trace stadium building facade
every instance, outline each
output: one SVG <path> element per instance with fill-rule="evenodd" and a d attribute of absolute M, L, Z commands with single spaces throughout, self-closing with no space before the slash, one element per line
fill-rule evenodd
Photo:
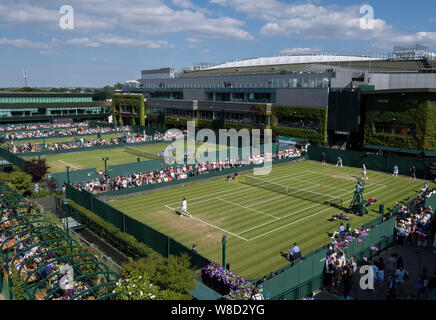
<path fill-rule="evenodd" d="M 142 71 L 142 77 L 136 81 L 130 81 L 124 86 L 122 96 L 133 94 L 141 94 L 144 101 L 146 124 L 157 126 L 177 127 L 184 129 L 188 120 L 196 120 L 197 127 L 220 128 L 271 128 L 276 136 L 285 136 L 306 139 L 317 144 L 343 147 L 362 148 L 364 143 L 371 141 L 388 145 L 398 143 L 396 139 L 375 139 L 371 140 L 370 136 L 380 135 L 378 126 L 365 125 L 366 113 L 370 111 L 368 97 L 377 96 L 377 91 L 395 90 L 407 92 L 405 99 L 411 99 L 415 96 L 422 97 L 422 88 L 436 88 L 436 63 L 435 56 L 431 54 L 402 55 L 394 52 L 393 58 L 386 59 L 358 56 L 334 55 L 299 55 L 242 60 L 204 68 L 198 68 L 177 73 L 173 77 L 159 78 L 148 76 L 160 71 L 146 70 Z M 405 143 L 404 146 L 415 148 L 434 148 L 432 143 L 415 144 Z M 423 129 L 413 131 L 425 136 L 432 126 L 415 126 Z M 113 115 L 120 115 L 119 106 L 113 105 Z M 434 105 L 431 91 L 425 100 Z M 394 135 L 397 130 L 387 134 Z M 428 112 L 435 112 L 429 107 Z M 397 112 L 402 113 L 400 106 Z"/>
<path fill-rule="evenodd" d="M 71 119 L 72 121 L 93 120 L 105 120 L 111 114 L 110 111 L 111 102 L 105 101 L 92 94 L 53 93 L 28 93 L 0 92 L 0 123 L 18 123 L 41 122 Z"/>

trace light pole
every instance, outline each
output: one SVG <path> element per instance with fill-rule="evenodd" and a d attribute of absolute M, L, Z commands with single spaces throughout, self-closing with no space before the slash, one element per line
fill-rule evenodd
<path fill-rule="evenodd" d="M 222 265 L 225 269 L 226 265 L 226 241 L 227 243 L 226 239 L 226 235 L 223 235 L 222 240 Z"/>
<path fill-rule="evenodd" d="M 101 159 L 105 162 L 105 168 L 104 175 L 105 173 L 105 178 L 107 178 L 107 162 L 109 159 L 108 157 L 105 157 Z"/>
<path fill-rule="evenodd" d="M 63 201 L 65 208 L 65 225 L 67 237 L 69 237 L 69 227 L 68 223 L 69 215 L 69 210 L 68 203 L 71 201 L 68 199 L 64 199 Z"/>
<path fill-rule="evenodd" d="M 69 186 L 70 182 L 70 178 L 69 173 L 70 167 L 68 166 L 66 166 L 67 179 L 67 183 Z"/>

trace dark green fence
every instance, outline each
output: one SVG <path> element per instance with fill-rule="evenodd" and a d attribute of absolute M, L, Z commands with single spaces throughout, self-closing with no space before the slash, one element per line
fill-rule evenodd
<path fill-rule="evenodd" d="M 98 215 L 100 217 L 120 230 L 131 235 L 157 252 L 166 257 L 170 255 L 179 255 L 186 252 L 189 255 L 191 263 L 197 269 L 205 266 L 211 262 L 199 254 L 186 247 L 168 236 L 130 217 L 120 211 L 101 201 L 94 197 L 91 193 L 84 191 L 80 191 L 68 185 L 66 187 L 66 196 L 73 201 Z"/>
<path fill-rule="evenodd" d="M 18 167 L 22 170 L 24 170 L 24 168 L 25 160 L 10 152 L 6 149 L 4 148 L 0 148 L 0 157 L 2 157 L 6 160 L 10 162 Z"/>
<path fill-rule="evenodd" d="M 108 196 L 116 196 L 133 193 L 149 191 L 155 189 L 189 183 L 197 181 L 211 178 L 220 176 L 234 174 L 232 173 L 251 170 L 255 168 L 259 168 L 263 166 L 263 165 L 252 165 L 244 167 L 234 168 L 210 173 L 206 174 L 192 176 L 185 179 L 177 180 L 171 180 L 173 181 L 157 184 L 149 184 L 141 186 L 124 189 L 96 194 L 95 197 Z M 273 161 L 273 166 L 282 164 L 289 163 L 296 161 L 300 161 L 306 159 L 305 155 L 297 158 L 287 158 L 279 160 Z M 153 160 L 153 161 L 144 162 L 144 166 L 150 163 L 150 167 L 156 165 L 160 160 Z M 125 172 L 121 167 L 120 171 L 109 171 L 111 176 L 115 176 L 114 172 Z M 161 165 L 151 170 L 159 169 L 167 166 L 168 165 Z M 130 164 L 133 169 L 135 164 Z M 133 171 L 130 173 L 136 172 L 140 172 L 138 171 Z"/>
<path fill-rule="evenodd" d="M 425 161 L 406 157 L 382 156 L 360 151 L 353 151 L 332 149 L 311 145 L 308 150 L 308 156 L 309 160 L 320 161 L 322 160 L 322 153 L 325 153 L 327 162 L 336 164 L 338 156 L 342 158 L 344 166 L 357 167 L 361 168 L 364 163 L 368 170 L 372 170 L 393 173 L 393 169 L 396 164 L 399 168 L 399 174 L 404 175 L 410 175 L 410 169 L 414 164 L 416 168 L 416 178 L 426 179 L 430 176 Z"/>
<path fill-rule="evenodd" d="M 431 206 L 434 212 L 436 212 L 436 195 L 433 195 L 433 196 L 427 199 L 426 202 L 425 206 L 427 207 Z"/>
<path fill-rule="evenodd" d="M 70 183 L 77 183 L 94 180 L 97 178 L 101 178 L 101 175 L 97 174 L 96 172 L 96 168 L 92 168 L 88 169 L 70 171 L 69 173 L 69 177 Z M 51 173 L 46 175 L 47 179 L 49 179 L 53 178 L 56 182 L 57 187 L 59 188 L 64 184 L 66 184 L 68 180 L 67 173 L 65 172 L 62 172 L 58 173 Z"/>

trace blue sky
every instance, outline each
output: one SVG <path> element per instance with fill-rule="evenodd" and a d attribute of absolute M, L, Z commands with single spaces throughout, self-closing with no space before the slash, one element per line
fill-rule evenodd
<path fill-rule="evenodd" d="M 30 86 L 102 86 L 139 78 L 141 69 L 157 68 L 170 66 L 176 70 L 200 62 L 217 63 L 247 58 L 271 56 L 282 54 L 315 53 L 370 54 L 383 55 L 391 53 L 393 45 L 404 45 L 425 44 L 435 51 L 436 45 L 436 4 L 434 0 L 401 1 L 381 0 L 364 2 L 352 0 L 316 0 L 308 1 L 270 0 L 60 0 L 0 0 L 0 87 L 23 86 L 22 68 L 28 69 L 28 82 Z M 70 5 L 74 11 L 74 29 L 61 29 L 59 22 L 62 16 L 59 9 L 64 5 Z M 360 22 L 362 15 L 359 9 L 364 5 L 370 5 L 374 11 L 374 29 L 362 28 Z"/>

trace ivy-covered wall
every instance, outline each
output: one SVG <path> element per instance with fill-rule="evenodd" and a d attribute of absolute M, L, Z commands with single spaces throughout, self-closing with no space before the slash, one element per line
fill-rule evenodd
<path fill-rule="evenodd" d="M 399 93 L 384 95 L 368 95 L 365 100 L 365 109 L 364 145 L 376 145 L 398 147 L 425 150 L 436 150 L 436 105 L 430 103 L 429 95 L 418 95 L 414 96 L 418 101 L 418 105 L 414 108 L 406 106 L 406 102 L 409 96 Z M 375 123 L 383 123 L 399 125 L 412 125 L 416 127 L 414 135 L 406 136 L 390 134 L 376 133 L 375 128 Z M 385 105 L 379 105 L 378 99 L 388 99 L 389 103 Z"/>
<path fill-rule="evenodd" d="M 112 98 L 112 112 L 115 123 L 119 125 L 138 125 L 145 126 L 145 112 L 144 95 L 130 95 L 114 94 Z M 138 115 L 127 115 L 125 114 L 121 116 L 117 112 L 124 112 L 127 110 L 123 110 L 123 105 L 127 105 L 130 107 L 138 109 Z M 130 123 L 124 123 L 123 118 L 130 118 Z"/>
<path fill-rule="evenodd" d="M 327 122 L 328 108 L 314 107 L 288 106 L 278 106 L 272 105 L 271 126 L 274 135 L 284 136 L 296 138 L 305 138 L 311 142 L 316 143 L 321 145 L 327 142 Z M 297 128 L 276 126 L 276 117 L 289 117 L 299 119 L 314 119 L 319 125 L 319 130 L 311 129 Z"/>

